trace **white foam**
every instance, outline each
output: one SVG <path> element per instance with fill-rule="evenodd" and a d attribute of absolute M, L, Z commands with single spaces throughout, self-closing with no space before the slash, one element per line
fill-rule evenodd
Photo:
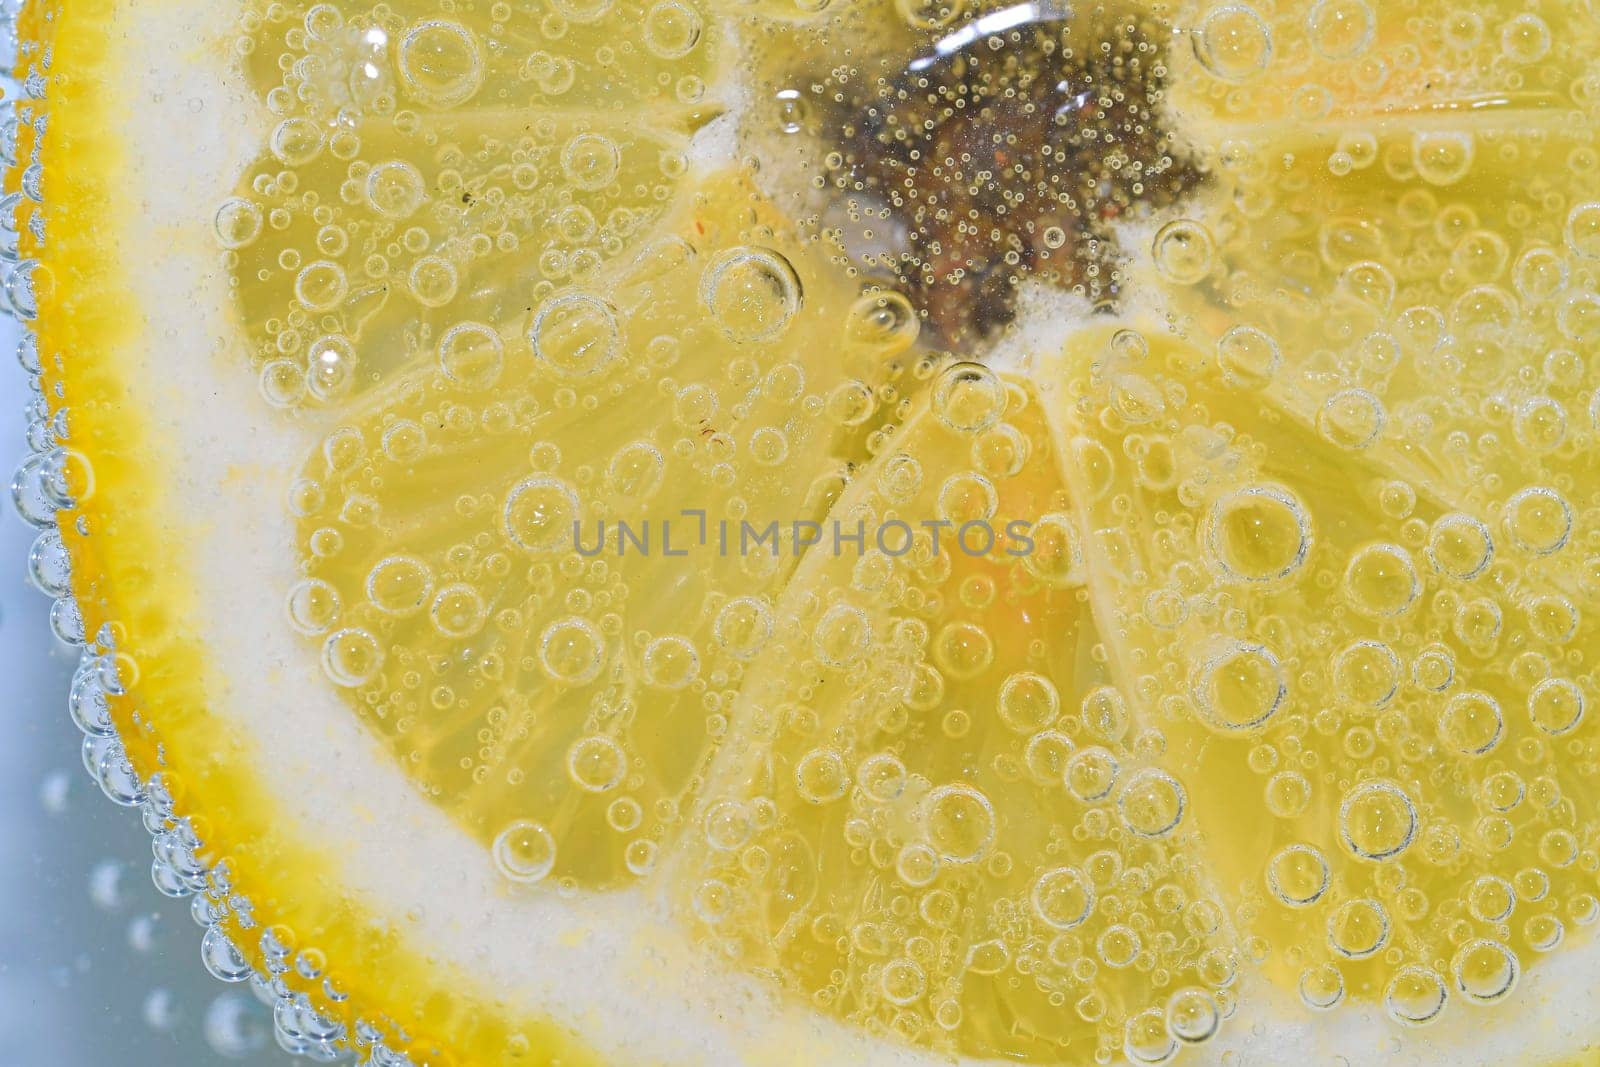
<path fill-rule="evenodd" d="M 420 796 L 322 676 L 307 645 L 286 624 L 281 597 L 297 575 L 294 529 L 283 504 L 286 481 L 326 428 L 311 419 L 291 420 L 268 411 L 232 338 L 229 296 L 209 231 L 209 206 L 226 197 L 263 142 L 271 121 L 235 72 L 220 66 L 234 28 L 231 5 L 213 0 L 182 0 L 164 5 L 128 4 L 127 98 L 141 102 L 133 144 L 142 208 L 128 214 L 124 248 L 149 250 L 160 258 L 129 265 L 147 319 L 144 346 L 130 353 L 134 402 L 158 421 L 182 455 L 173 471 L 181 498 L 196 505 L 191 524 L 174 528 L 174 559 L 189 561 L 203 597 L 194 625 L 208 637 L 227 690 L 211 694 L 210 707 L 258 751 L 287 817 L 316 839 L 336 844 L 340 867 L 327 875 L 355 893 L 418 948 L 458 968 L 475 996 L 533 1015 L 547 1015 L 611 1060 L 691 1064 L 948 1063 L 948 1058 L 871 1039 L 774 993 L 766 983 L 708 960 L 672 922 L 658 886 L 594 897 L 509 892 L 483 848 Z M 1538 964 L 1509 1004 L 1489 1013 L 1453 1003 L 1440 1023 L 1424 1031 L 1397 1031 L 1374 1006 L 1356 1006 L 1315 1020 L 1259 978 L 1244 977 L 1239 1015 L 1194 1061 L 1214 1061 L 1231 1049 L 1246 1063 L 1328 1062 L 1335 1051 L 1355 1064 L 1403 1054 L 1430 1063 L 1484 1064 L 1554 1055 L 1600 1038 L 1600 1017 L 1588 1003 L 1600 957 L 1592 943 Z M 1058 350 L 1087 309 L 1053 294 L 1030 291 L 1015 336 L 995 358 L 1024 371 L 1028 351 Z M 697 150 L 720 158 L 733 142 L 716 131 Z M 174 39 L 202 45 L 174 62 Z"/>

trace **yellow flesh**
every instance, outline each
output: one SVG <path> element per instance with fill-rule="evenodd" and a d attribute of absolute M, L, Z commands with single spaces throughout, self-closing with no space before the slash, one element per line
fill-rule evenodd
<path fill-rule="evenodd" d="M 952 397 L 950 361 L 879 322 L 899 305 L 868 292 L 769 177 L 687 160 L 691 137 L 719 114 L 736 35 L 806 42 L 800 11 L 701 11 L 699 44 L 678 59 L 652 57 L 644 39 L 682 31 L 675 10 L 626 5 L 554 28 L 508 3 L 453 13 L 488 56 L 482 81 L 458 104 L 417 98 L 391 48 L 363 91 L 338 64 L 361 60 L 372 12 L 339 3 L 345 25 L 308 38 L 302 11 L 240 11 L 248 82 L 281 121 L 362 106 L 356 140 L 301 149 L 291 124 L 228 195 L 262 206 L 261 233 L 221 262 L 238 282 L 234 372 L 262 378 L 262 416 L 327 425 L 290 491 L 307 585 L 282 591 L 306 634 L 303 654 L 345 664 L 346 701 L 432 802 L 542 888 L 600 893 L 642 880 L 664 888 L 700 945 L 856 1026 L 959 1053 L 1066 1062 L 1167 1046 L 1159 1021 L 1251 1009 L 1235 978 L 1257 968 L 1290 997 L 1342 995 L 1422 1020 L 1447 988 L 1452 1010 L 1580 934 L 1597 913 L 1593 710 L 1566 728 L 1593 688 L 1585 620 L 1597 605 L 1592 347 L 1600 331 L 1600 205 L 1593 117 L 1595 16 L 1548 5 L 1549 44 L 1505 5 L 1384 6 L 1360 55 L 1327 60 L 1343 33 L 1296 7 L 1275 17 L 1273 63 L 1249 80 L 1225 84 L 1176 47 L 1170 105 L 1211 178 L 1185 212 L 1207 229 L 1163 230 L 1130 270 L 1145 296 Z M 180 625 L 203 592 L 151 562 L 166 540 L 159 449 L 118 400 L 119 271 L 93 232 L 121 158 L 100 5 L 73 4 L 54 28 L 53 124 L 44 149 L 51 214 L 40 334 L 97 485 L 70 540 L 88 631 L 114 619 L 139 679 L 116 709 L 135 766 L 172 772 L 208 846 L 263 914 L 333 962 L 353 1012 L 392 1017 L 442 1063 L 568 1056 L 555 1028 L 517 1020 L 523 1009 L 451 1001 L 449 976 L 319 877 L 339 843 L 302 841 L 273 819 L 272 773 L 203 712 L 220 667 Z M 1027 521 L 1050 553 L 870 552 L 666 557 L 658 538 L 695 529 L 684 508 L 741 524 Z M 1226 7 L 1161 13 L 1194 28 L 1213 69 L 1248 61 L 1250 24 Z M 571 522 L 654 524 L 655 552 L 585 559 L 563 551 Z M 346 389 L 304 398 L 305 362 L 343 335 L 356 359 Z M 379 210 L 372 169 L 414 165 L 425 197 L 414 209 Z M 463 321 L 494 329 L 502 351 L 487 363 L 439 357 L 444 337 Z M 337 299 L 305 301 L 323 261 L 344 272 Z M 402 41 L 428 12 L 393 4 L 384 40 Z M 427 287 L 451 273 L 455 295 L 430 308 Z M 885 5 L 850 12 L 863 28 L 894 17 Z M 707 286 L 738 305 L 720 318 L 706 307 Z M 593 375 L 553 366 L 608 355 Z"/>

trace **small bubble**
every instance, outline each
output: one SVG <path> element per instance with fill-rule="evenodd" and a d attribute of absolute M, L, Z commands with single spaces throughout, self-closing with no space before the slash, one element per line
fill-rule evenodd
<path fill-rule="evenodd" d="M 1413 605 L 1421 593 L 1421 584 L 1409 553 L 1401 546 L 1385 543 L 1377 543 L 1364 546 L 1353 553 L 1344 574 L 1344 589 L 1351 606 L 1369 616 L 1386 617 L 1402 614 Z"/>
<path fill-rule="evenodd" d="M 1384 993 L 1384 1008 L 1390 1017 L 1402 1024 L 1416 1026 L 1431 1022 L 1442 1012 L 1446 999 L 1446 990 L 1443 980 L 1431 969 L 1416 965 L 1407 965 L 1392 977 Z"/>
<path fill-rule="evenodd" d="M 406 32 L 399 45 L 398 64 L 401 78 L 409 95 L 423 105 L 441 110 L 455 107 L 471 99 L 479 90 L 484 80 L 485 66 L 481 47 L 475 35 L 465 27 L 455 22 L 442 19 L 429 19 L 416 24 Z"/>
<path fill-rule="evenodd" d="M 325 640 L 322 650 L 322 663 L 325 674 L 337 685 L 349 688 L 361 686 L 373 680 L 382 666 L 384 658 L 383 651 L 376 638 L 369 631 L 359 628 L 345 628 L 330 634 Z"/>
<path fill-rule="evenodd" d="M 573 616 L 553 621 L 541 632 L 538 648 L 539 663 L 546 675 L 555 681 L 575 686 L 588 684 L 597 677 L 602 667 L 605 648 L 604 638 L 594 624 L 585 619 Z"/>
<path fill-rule="evenodd" d="M 261 208 L 253 202 L 242 198 L 235 197 L 224 201 L 215 215 L 214 227 L 219 243 L 226 249 L 238 249 L 246 247 L 255 241 L 261 231 L 263 216 Z"/>
<path fill-rule="evenodd" d="M 532 884 L 543 880 L 554 868 L 557 847 L 555 838 L 545 826 L 532 820 L 516 820 L 497 833 L 492 846 L 492 854 L 496 867 L 506 879 L 521 884 Z"/>
<path fill-rule="evenodd" d="M 1386 644 L 1372 639 L 1365 639 L 1349 645 L 1335 657 L 1333 663 L 1333 680 L 1339 693 L 1361 705 L 1375 708 L 1383 705 L 1393 698 L 1398 690 L 1401 677 L 1400 657 Z"/>
<path fill-rule="evenodd" d="M 1282 357 L 1276 340 L 1261 330 L 1247 326 L 1236 326 L 1224 333 L 1217 342 L 1218 363 L 1226 385 L 1240 389 L 1260 389 L 1269 383 L 1278 370 Z"/>
<path fill-rule="evenodd" d="M 561 157 L 562 170 L 570 183 L 579 189 L 590 191 L 604 189 L 617 180 L 621 163 L 621 151 L 616 142 L 601 134 L 585 133 L 574 137 L 564 146 Z"/>
<path fill-rule="evenodd" d="M 446 378 L 465 389 L 476 391 L 487 389 L 496 384 L 502 372 L 504 345 L 497 331 L 486 324 L 468 321 L 456 324 L 446 331 L 439 343 L 438 354 L 440 369 Z"/>
<path fill-rule="evenodd" d="M 1068 761 L 1065 773 L 1065 783 L 1069 791 L 1079 800 L 1087 803 L 1101 800 L 1110 793 L 1118 777 L 1120 765 L 1111 752 L 1102 747 L 1095 746 L 1078 750 Z"/>
<path fill-rule="evenodd" d="M 1005 386 L 993 372 L 981 364 L 961 362 L 952 364 L 943 371 L 935 384 L 932 395 L 932 408 L 938 419 L 951 429 L 962 433 L 977 434 L 992 427 L 999 421 L 1006 404 Z"/>
<path fill-rule="evenodd" d="M 797 761 L 795 769 L 796 788 L 798 795 L 809 803 L 818 804 L 827 803 L 843 797 L 848 789 L 850 780 L 847 768 L 839 753 L 831 749 L 817 748 L 807 752 Z"/>
<path fill-rule="evenodd" d="M 1305 508 L 1289 491 L 1273 486 L 1241 489 L 1223 496 L 1212 506 L 1208 518 L 1207 545 L 1213 558 L 1230 579 L 1256 582 L 1287 578 L 1303 565 L 1311 544 L 1311 520 Z"/>
<path fill-rule="evenodd" d="M 1375 23 L 1373 11 L 1364 0 L 1318 0 L 1307 17 L 1307 28 L 1313 48 L 1325 58 L 1333 60 L 1349 59 L 1365 51 L 1373 38 Z"/>
<path fill-rule="evenodd" d="M 1339 828 L 1342 841 L 1351 852 L 1364 859 L 1385 860 L 1395 857 L 1411 845 L 1417 831 L 1417 814 L 1413 802 L 1397 785 L 1384 781 L 1369 781 L 1357 786 L 1346 795 L 1339 809 Z"/>
<path fill-rule="evenodd" d="M 1465 943 L 1457 951 L 1450 967 L 1458 990 L 1472 1001 L 1484 1004 L 1494 1003 L 1508 997 L 1516 986 L 1520 968 L 1516 955 L 1503 943 L 1485 938 L 1476 938 Z"/>
<path fill-rule="evenodd" d="M 1200 222 L 1188 219 L 1178 219 L 1160 228 L 1154 239 L 1152 253 L 1157 269 L 1170 281 L 1179 285 L 1192 285 L 1204 280 L 1211 271 L 1215 250 L 1214 239 L 1210 231 Z"/>
<path fill-rule="evenodd" d="M 415 558 L 403 556 L 391 556 L 377 563 L 369 573 L 366 584 L 367 597 L 378 610 L 386 614 L 403 617 L 420 611 L 426 603 L 433 586 L 432 574 L 424 562 Z"/>
<path fill-rule="evenodd" d="M 574 489 L 564 481 L 552 475 L 535 475 L 518 482 L 507 495 L 502 513 L 504 531 L 513 544 L 524 551 L 535 554 L 548 554 L 570 546 L 575 523 L 579 521 L 581 513 L 578 495 Z"/>
<path fill-rule="evenodd" d="M 1503 25 L 1501 35 L 1502 49 L 1507 58 L 1518 64 L 1533 64 L 1544 58 L 1550 50 L 1552 37 L 1549 27 L 1537 14 L 1524 13 L 1509 20 Z"/>
<path fill-rule="evenodd" d="M 1125 782 L 1118 796 L 1118 802 L 1123 821 L 1132 832 L 1143 837 L 1161 837 L 1169 833 L 1177 826 L 1185 811 L 1186 795 L 1180 783 L 1169 774 L 1151 767 L 1132 774 Z"/>
<path fill-rule="evenodd" d="M 775 340 L 785 332 L 801 306 L 802 295 L 800 282 L 788 260 L 772 249 L 756 247 L 738 247 L 722 251 L 708 263 L 702 276 L 700 296 L 721 331 L 732 341 L 743 344 Z"/>
<path fill-rule="evenodd" d="M 936 788 L 925 797 L 922 808 L 924 833 L 928 844 L 943 860 L 954 863 L 969 863 L 977 860 L 987 853 L 993 841 L 996 830 L 994 810 L 988 798 L 968 785 L 949 785 Z"/>
<path fill-rule="evenodd" d="M 1319 412 L 1317 420 L 1318 428 L 1324 438 L 1339 447 L 1354 450 L 1364 449 L 1373 443 L 1383 431 L 1387 417 L 1383 404 L 1376 395 L 1366 389 L 1352 388 L 1343 390 L 1329 397 Z"/>
<path fill-rule="evenodd" d="M 1527 707 L 1529 719 L 1537 728 L 1551 735 L 1561 735 L 1574 729 L 1581 722 L 1585 709 L 1585 700 L 1582 689 L 1566 678 L 1546 678 L 1536 683 L 1529 693 Z"/>
<path fill-rule="evenodd" d="M 1302 1002 L 1313 1010 L 1326 1011 L 1335 1007 L 1342 1001 L 1345 990 L 1342 976 L 1334 965 L 1326 963 L 1309 968 L 1302 972 L 1298 984 L 1298 989 Z"/>
<path fill-rule="evenodd" d="M 1517 492 L 1507 502 L 1504 514 L 1504 524 L 1513 544 L 1522 551 L 1535 555 L 1546 555 L 1556 552 L 1566 544 L 1571 534 L 1572 520 L 1571 510 L 1563 497 L 1553 489 L 1546 487 L 1528 487 Z"/>
<path fill-rule="evenodd" d="M 1441 711 L 1437 725 L 1438 738 L 1446 747 L 1461 755 L 1476 756 L 1485 754 L 1498 745 L 1504 730 L 1503 719 L 1498 702 L 1489 694 L 1478 691 L 1466 691 L 1452 696 Z"/>
<path fill-rule="evenodd" d="M 917 30 L 935 30 L 951 26 L 966 11 L 967 0 L 895 0 L 895 9 L 906 24 Z"/>
<path fill-rule="evenodd" d="M 997 704 L 998 717 L 1009 729 L 1022 734 L 1033 734 L 1050 726 L 1059 715 L 1060 701 L 1056 687 L 1048 678 L 1033 672 L 1018 672 L 1008 676 L 1000 687 Z"/>
<path fill-rule="evenodd" d="M 693 50 L 700 41 L 703 30 L 702 18 L 694 9 L 678 0 L 658 0 L 645 12 L 642 33 L 646 48 L 656 56 L 667 59 L 681 58 Z"/>
<path fill-rule="evenodd" d="M 529 327 L 528 337 L 536 357 L 546 366 L 564 378 L 585 378 L 602 371 L 618 356 L 621 346 L 620 332 L 615 311 L 608 302 L 590 294 L 573 292 L 555 296 L 542 305 Z"/>
<path fill-rule="evenodd" d="M 1269 888 L 1280 901 L 1292 907 L 1306 907 L 1318 901 L 1328 888 L 1330 877 L 1328 864 L 1319 851 L 1310 845 L 1294 844 L 1279 850 L 1268 862 L 1266 875 Z"/>
<path fill-rule="evenodd" d="M 1471 132 L 1429 131 L 1414 133 L 1412 141 L 1412 160 L 1418 174 L 1424 181 L 1436 186 L 1449 186 L 1461 181 L 1472 167 L 1475 155 L 1475 139 Z"/>
<path fill-rule="evenodd" d="M 1365 959 L 1380 951 L 1388 941 L 1390 929 L 1388 915 L 1378 901 L 1367 898 L 1355 898 L 1340 905 L 1329 917 L 1327 923 L 1327 934 L 1330 947 L 1341 955 L 1351 959 Z"/>
<path fill-rule="evenodd" d="M 1056 929 L 1067 930 L 1075 928 L 1086 920 L 1094 906 L 1095 894 L 1091 881 L 1075 867 L 1060 867 L 1046 871 L 1037 878 L 1031 891 L 1030 898 L 1034 912 L 1041 921 Z"/>
<path fill-rule="evenodd" d="M 1267 23 L 1254 9 L 1242 4 L 1224 4 L 1211 9 L 1201 21 L 1194 37 L 1194 49 L 1197 57 L 1205 68 L 1216 77 L 1231 81 L 1245 80 L 1263 71 L 1272 58 L 1272 42 Z"/>
<path fill-rule="evenodd" d="M 1287 686 L 1279 659 L 1268 649 L 1260 644 L 1233 641 L 1203 662 L 1192 677 L 1190 688 L 1197 705 L 1206 722 L 1225 731 L 1259 728 L 1278 711 L 1287 696 Z"/>
<path fill-rule="evenodd" d="M 651 640 L 646 646 L 642 656 L 642 672 L 646 684 L 660 689 L 677 690 L 689 686 L 700 674 L 700 657 L 696 646 L 689 638 L 678 635 L 665 635 Z"/>
<path fill-rule="evenodd" d="M 421 206 L 426 194 L 425 183 L 420 171 L 411 163 L 401 160 L 391 160 L 374 166 L 368 175 L 366 189 L 368 201 L 379 214 L 396 221 L 408 218 Z"/>
<path fill-rule="evenodd" d="M 607 792 L 620 784 L 627 768 L 627 759 L 620 745 L 608 735 L 592 734 L 578 739 L 569 747 L 566 760 L 569 777 L 581 790 L 593 793 Z"/>

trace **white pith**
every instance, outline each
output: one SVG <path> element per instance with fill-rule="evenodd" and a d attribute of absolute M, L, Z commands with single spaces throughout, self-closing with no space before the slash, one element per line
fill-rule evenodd
<path fill-rule="evenodd" d="M 452 965 L 475 999 L 507 1003 L 515 1014 L 549 1017 L 612 1062 L 748 1064 L 945 1063 L 949 1058 L 868 1037 L 697 951 L 655 888 L 564 898 L 551 889 L 511 892 L 483 847 L 419 794 L 320 671 L 314 648 L 290 628 L 283 611 L 283 593 L 299 575 L 294 521 L 284 505 L 287 483 L 332 424 L 307 414 L 293 420 L 267 409 L 233 337 L 232 300 L 211 233 L 211 215 L 264 144 L 271 123 L 225 47 L 235 33 L 235 8 L 220 0 L 124 4 L 118 59 L 127 103 L 128 201 L 113 221 L 143 321 L 139 348 L 125 353 L 131 405 L 152 423 L 169 504 L 181 501 L 188 513 L 170 516 L 168 553 L 200 594 L 187 631 L 204 636 L 216 689 L 208 708 L 248 745 L 283 814 L 310 840 L 335 843 L 341 866 L 326 874 L 358 895 L 419 951 Z M 1479 1010 L 1454 997 L 1442 1020 L 1427 1029 L 1400 1031 L 1371 1003 L 1313 1017 L 1287 992 L 1243 971 L 1238 1013 L 1207 1046 L 1183 1053 L 1187 1062 L 1216 1062 L 1231 1050 L 1244 1063 L 1380 1062 L 1389 1056 L 1445 1065 L 1536 1061 L 1572 1054 L 1600 1039 L 1600 1015 L 1590 1004 L 1600 951 L 1588 940 L 1529 967 L 1510 1003 Z M 1023 301 L 1020 327 L 992 361 L 1019 373 L 1040 345 L 1059 349 L 1082 305 L 1039 291 Z M 698 139 L 694 158 L 703 167 L 731 151 L 732 137 Z"/>

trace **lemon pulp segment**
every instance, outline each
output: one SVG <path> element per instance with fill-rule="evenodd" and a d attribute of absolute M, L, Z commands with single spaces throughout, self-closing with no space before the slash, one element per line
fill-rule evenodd
<path fill-rule="evenodd" d="M 1585 618 L 1597 601 L 1594 343 L 1600 327 L 1600 198 L 1594 130 L 1600 21 L 1585 5 L 1109 4 L 1075 15 L 1044 5 L 559 3 L 98 3 L 33 6 L 24 72 L 50 75 L 18 153 L 44 170 L 44 237 L 22 224 L 46 395 L 67 413 L 66 449 L 52 458 L 94 689 L 117 728 L 91 742 L 100 779 L 186 817 L 161 826 L 207 897 L 212 970 L 277 976 L 299 1048 L 381 1041 L 421 1062 L 928 1062 L 943 1056 L 1070 1062 L 1405 1052 L 1436 1063 L 1582 1054 L 1597 901 L 1592 682 Z"/>

